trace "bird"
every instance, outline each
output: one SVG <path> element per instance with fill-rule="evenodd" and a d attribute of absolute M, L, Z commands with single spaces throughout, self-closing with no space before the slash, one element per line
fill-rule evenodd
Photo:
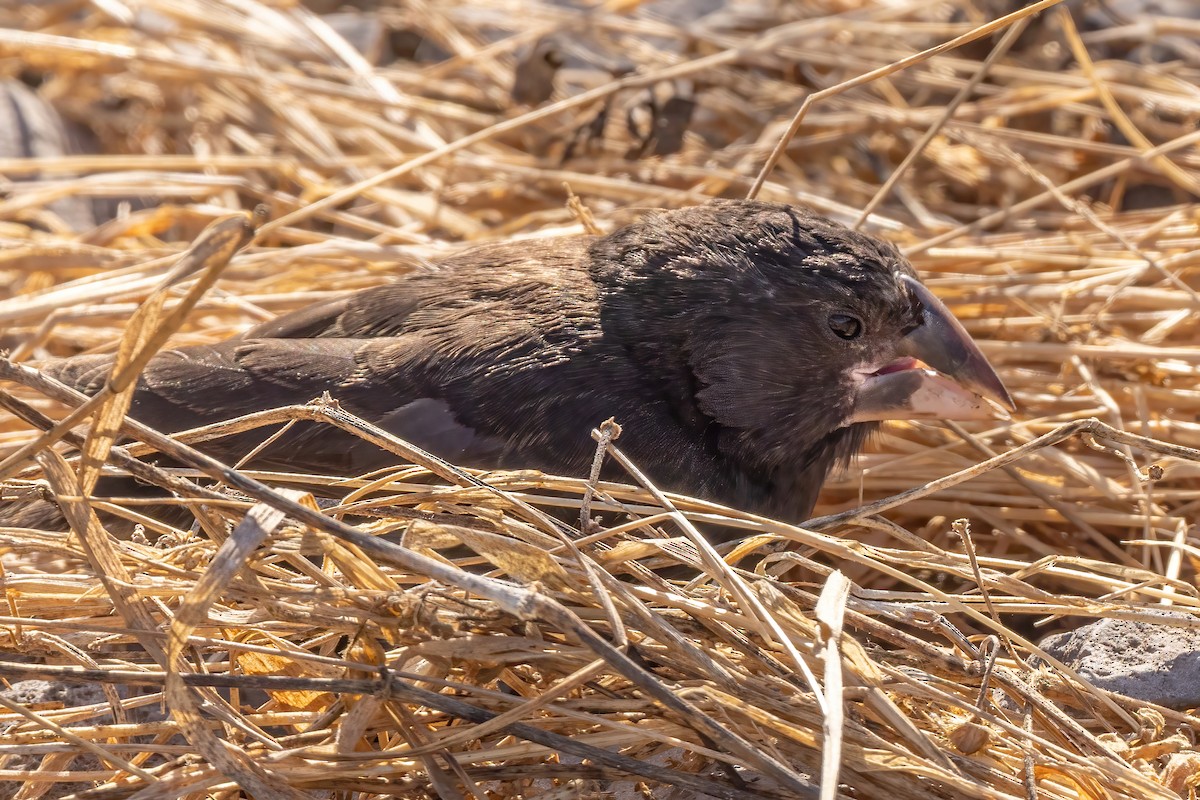
<path fill-rule="evenodd" d="M 529 468 L 560 475 L 587 476 L 596 450 L 590 431 L 609 417 L 620 423 L 622 449 L 658 487 L 798 524 L 810 516 L 828 474 L 851 459 L 884 420 L 988 419 L 1014 408 L 1011 396 L 974 341 L 892 244 L 837 223 L 804 206 L 748 200 L 717 200 L 689 207 L 653 212 L 606 235 L 585 234 L 480 245 L 446 258 L 432 269 L 286 313 L 225 341 L 162 351 L 143 369 L 129 415 L 168 434 L 283 405 L 302 404 L 327 393 L 343 408 L 456 465 L 487 470 Z M 396 463 L 397 457 L 331 426 L 304 421 L 255 455 L 247 466 L 355 476 Z M 44 372 L 88 394 L 100 390 L 113 362 L 110 355 L 80 355 L 42 365 Z M 265 433 L 253 430 L 204 447 L 233 461 L 262 443 Z"/>

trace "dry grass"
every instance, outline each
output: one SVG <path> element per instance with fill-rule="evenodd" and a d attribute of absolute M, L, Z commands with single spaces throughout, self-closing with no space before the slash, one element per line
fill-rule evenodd
<path fill-rule="evenodd" d="M 0 203 L 0 345 L 11 348 L 0 433 L 5 494 L 87 495 L 105 460 L 114 470 L 151 446 L 193 467 L 169 472 L 184 495 L 204 492 L 181 478 L 223 477 L 232 499 L 200 507 L 192 533 L 147 520 L 146 536 L 111 538 L 92 511 L 138 516 L 134 501 L 64 502 L 74 534 L 0 528 L 7 610 L 0 622 L 0 677 L 99 683 L 108 700 L 90 707 L 0 708 L 0 755 L 41 757 L 41 771 L 0 766 L 31 800 L 58 783 L 89 797 L 547 797 L 646 796 L 797 797 L 836 769 L 847 798 L 1185 798 L 1200 772 L 1193 733 L 1200 719 L 1101 692 L 1059 668 L 1029 669 L 1044 624 L 1197 608 L 1194 516 L 1200 496 L 1200 382 L 1196 375 L 1200 75 L 1194 60 L 1166 68 L 1123 58 L 1195 23 L 1128 20 L 1082 35 L 1055 9 L 1032 21 L 1017 43 L 990 35 L 943 54 L 912 56 L 974 30 L 1003 12 L 967 4 L 812 2 L 728 9 L 698 22 L 654 4 L 612 2 L 590 10 L 511 1 L 409 2 L 381 11 L 397 49 L 422 38 L 414 57 L 370 65 L 299 4 L 213 0 L 52 0 L 0 8 L 0 74 L 41 77 L 44 97 L 95 132 L 102 155 L 0 160 L 8 194 Z M 119 349 L 130 370 L 163 343 L 209 342 L 333 292 L 390 281 L 464 242 L 578 231 L 564 182 L 607 229 L 636 209 L 746 194 L 805 97 L 817 93 L 759 196 L 808 203 L 852 225 L 869 206 L 866 228 L 895 240 L 986 349 L 1021 407 L 1011 425 L 895 425 L 823 496 L 822 517 L 804 530 L 640 486 L 611 485 L 526 473 L 469 473 L 418 452 L 327 405 L 263 412 L 234 429 L 311 417 L 352 429 L 414 465 L 371 476 L 266 474 L 222 468 L 181 444 L 231 427 L 171 440 L 121 420 L 128 396 L 119 380 L 75 432 L 56 429 L 87 456 L 64 461 L 29 421 L 81 403 L 26 365 L 44 357 Z M 552 33 L 567 56 L 552 100 L 532 110 L 509 99 L 515 64 Z M 695 115 L 677 153 L 632 141 L 627 115 L 645 132 L 649 97 L 694 99 Z M 134 201 L 114 220 L 72 232 L 50 204 L 78 196 Z M 628 511 L 622 526 L 574 539 L 545 513 L 582 504 Z M 690 526 L 701 521 L 740 527 L 753 536 L 721 562 Z M 228 216 L 261 205 L 267 220 L 252 245 L 239 251 L 242 222 Z M 696 581 L 667 581 L 646 567 L 681 562 Z M 317 511 L 310 488 L 340 500 Z M 109 450 L 118 430 L 139 444 Z"/>

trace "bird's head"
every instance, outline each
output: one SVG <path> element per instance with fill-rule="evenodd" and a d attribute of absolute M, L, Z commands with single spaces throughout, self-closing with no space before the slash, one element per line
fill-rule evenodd
<path fill-rule="evenodd" d="M 666 385 L 690 387 L 673 398 L 681 413 L 718 424 L 721 450 L 763 474 L 824 463 L 824 469 L 853 454 L 881 420 L 989 418 L 1013 404 L 1001 381 L 958 321 L 916 276 L 910 264 L 890 245 L 798 207 L 750 201 L 718 201 L 701 206 L 657 214 L 599 240 L 593 246 L 593 271 L 601 288 L 603 313 L 624 329 L 637 331 L 636 356 L 661 371 Z"/>

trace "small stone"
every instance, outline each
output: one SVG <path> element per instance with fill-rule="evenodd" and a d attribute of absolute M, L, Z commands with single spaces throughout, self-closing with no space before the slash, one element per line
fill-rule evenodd
<path fill-rule="evenodd" d="M 1051 635 L 1041 642 L 1041 647 L 1097 687 L 1178 710 L 1200 707 L 1200 619 L 1184 612 L 1149 612 L 1165 618 L 1184 620 L 1189 624 L 1182 626 L 1117 619 L 1104 619 L 1065 633 Z"/>

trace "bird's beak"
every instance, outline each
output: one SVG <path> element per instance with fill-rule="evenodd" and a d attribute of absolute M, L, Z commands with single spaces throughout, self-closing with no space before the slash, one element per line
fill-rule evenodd
<path fill-rule="evenodd" d="M 874 369 L 867 367 L 854 373 L 857 384 L 854 408 L 846 423 L 907 419 L 939 419 L 962 420 L 994 418 L 1015 409 L 1013 401 L 996 373 L 961 324 L 932 292 L 917 280 L 906 275 L 898 277 L 915 295 L 922 307 L 922 323 L 901 340 L 897 349 L 898 359 Z"/>

